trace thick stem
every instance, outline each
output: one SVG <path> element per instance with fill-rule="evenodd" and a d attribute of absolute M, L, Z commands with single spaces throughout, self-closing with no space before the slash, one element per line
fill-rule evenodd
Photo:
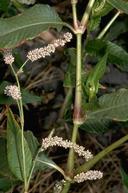
<path fill-rule="evenodd" d="M 81 57 L 82 59 L 81 52 L 82 36 L 81 32 L 80 34 L 79 32 L 77 35 L 77 51 L 76 66 L 76 83 L 75 98 L 74 111 L 73 120 L 74 124 L 79 124 L 77 125 L 81 124 L 82 118 L 83 120 L 82 105 L 82 77 L 81 79 L 82 71 L 82 66 Z"/>
<path fill-rule="evenodd" d="M 75 174 L 77 174 L 81 172 L 85 172 L 89 170 L 91 168 L 99 161 L 109 153 L 120 146 L 122 144 L 128 140 L 128 135 L 127 135 L 123 137 L 117 141 L 110 145 L 95 156 L 89 161 L 86 163 L 82 165 L 76 169 Z"/>
<path fill-rule="evenodd" d="M 114 22 L 118 17 L 119 16 L 121 12 L 119 10 L 114 16 L 105 27 L 100 33 L 97 38 L 97 39 L 101 39 L 106 33 Z"/>
<path fill-rule="evenodd" d="M 82 91 L 81 74 L 82 67 L 81 58 L 81 53 L 82 35 L 83 34 L 79 33 L 77 35 L 77 47 L 76 70 L 76 83 L 75 98 L 74 111 L 74 115 L 73 119 L 74 125 L 72 135 L 72 142 L 75 143 L 77 138 L 78 128 L 81 123 L 82 117 L 82 108 L 81 110 L 82 102 Z M 67 165 L 67 169 L 69 176 L 71 176 L 73 175 L 74 163 L 74 150 L 72 149 L 70 149 L 69 152 Z M 68 180 L 64 185 L 64 187 L 62 191 L 62 193 L 67 193 L 70 187 L 70 183 Z"/>
<path fill-rule="evenodd" d="M 84 29 L 85 28 L 86 30 L 86 28 L 90 14 L 93 6 L 95 2 L 95 0 L 89 0 L 89 2 L 87 6 L 81 21 L 81 27 L 82 25 Z"/>
<path fill-rule="evenodd" d="M 74 150 L 71 148 L 69 151 L 68 159 L 67 166 L 67 170 L 70 176 L 71 174 L 72 176 L 72 171 L 74 167 Z M 72 138 L 71 140 L 74 144 L 76 142 L 78 130 L 78 125 L 74 125 L 74 126 L 72 134 Z"/>

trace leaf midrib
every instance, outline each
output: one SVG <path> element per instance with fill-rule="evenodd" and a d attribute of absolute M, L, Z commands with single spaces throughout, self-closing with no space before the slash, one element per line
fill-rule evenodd
<path fill-rule="evenodd" d="M 122 105 L 118 105 L 110 107 L 104 108 L 106 109 L 101 109 L 94 112 L 89 112 L 90 115 L 87 115 L 91 117 L 92 116 L 96 114 L 108 111 L 112 109 L 112 110 L 118 108 L 124 107 L 125 105 L 125 107 L 128 106 L 128 104 L 124 104 Z"/>
<path fill-rule="evenodd" d="M 10 35 L 12 33 L 17 32 L 17 31 L 22 29 L 22 30 L 32 27 L 32 26 L 43 25 L 53 24 L 58 25 L 64 25 L 64 23 L 62 22 L 40 22 L 38 23 L 29 25 L 21 26 L 23 27 L 18 27 L 17 29 L 9 31 L 8 32 L 3 34 L 4 35 L 0 35 L 0 37 L 4 38 L 2 37 L 5 36 L 9 34 Z"/>

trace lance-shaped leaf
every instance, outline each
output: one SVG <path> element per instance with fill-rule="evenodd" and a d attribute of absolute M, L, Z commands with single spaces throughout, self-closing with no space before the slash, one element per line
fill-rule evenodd
<path fill-rule="evenodd" d="M 10 111 L 12 110 L 8 110 L 7 130 L 7 149 L 8 161 L 10 169 L 12 172 L 19 180 L 23 181 L 24 179 L 24 172 L 23 159 L 22 142 L 22 132 L 20 128 L 20 127 L 16 121 L 12 112 Z M 26 168 L 25 169 L 26 174 L 26 178 L 28 178 L 32 165 L 32 155 L 27 142 L 25 138 L 23 138 L 24 148 L 24 152 Z"/>
<path fill-rule="evenodd" d="M 38 4 L 29 9 L 25 11 L 20 15 L 15 16 L 10 18 L 2 19 L 0 19 L 0 48 L 10 48 L 14 47 L 20 43 L 26 40 L 28 40 L 34 38 L 43 31 L 47 30 L 50 27 L 57 27 L 58 31 L 62 25 L 62 24 L 61 20 L 57 14 L 54 9 L 47 5 L 42 5 Z"/>
<path fill-rule="evenodd" d="M 128 89 L 121 89 L 115 92 L 116 93 L 107 94 L 99 98 L 99 108 L 94 111 L 90 112 L 87 112 L 87 119 L 95 119 L 100 120 L 104 119 L 108 120 L 123 121 L 127 121 L 128 119 Z"/>
<path fill-rule="evenodd" d="M 108 62 L 109 62 L 116 65 L 119 68 L 124 71 L 128 71 L 128 54 L 123 48 L 116 44 L 109 41 L 99 40 L 100 39 L 97 39 L 89 41 L 88 42 L 86 46 L 86 51 L 92 55 L 101 56 L 103 56 L 107 49 L 108 57 Z"/>
<path fill-rule="evenodd" d="M 128 4 L 127 0 L 107 0 L 107 2 L 111 4 L 111 5 L 117 9 L 122 11 L 126 13 L 127 15 L 128 13 Z"/>

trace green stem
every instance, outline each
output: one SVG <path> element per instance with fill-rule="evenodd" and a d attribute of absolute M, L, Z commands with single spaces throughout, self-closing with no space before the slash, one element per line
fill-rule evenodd
<path fill-rule="evenodd" d="M 81 172 L 85 172 L 89 170 L 91 168 L 99 161 L 109 153 L 120 146 L 122 144 L 128 140 L 128 135 L 127 135 L 123 137 L 117 141 L 110 145 L 95 156 L 90 160 L 84 164 L 80 166 L 76 169 L 75 174 L 77 174 Z"/>
<path fill-rule="evenodd" d="M 74 113 L 74 126 L 72 134 L 72 140 L 71 140 L 74 144 L 76 141 L 78 130 L 78 126 L 81 119 L 81 114 L 82 98 L 82 88 L 81 84 L 82 86 L 81 79 L 81 70 L 82 66 L 81 59 L 81 53 L 82 35 L 83 34 L 79 33 L 77 35 L 77 51 L 76 68 L 76 85 L 75 96 Z M 71 173 L 74 167 L 74 150 L 72 149 L 70 149 L 68 158 L 67 167 L 69 173 Z"/>
<path fill-rule="evenodd" d="M 28 187 L 27 183 L 26 168 L 25 154 L 24 139 L 24 116 L 23 107 L 22 98 L 18 100 L 20 101 L 16 103 L 18 103 L 19 112 L 20 116 L 21 128 L 22 133 L 21 138 L 22 151 L 23 161 L 23 171 L 24 181 L 24 185 L 25 191 L 27 191 L 27 187 Z M 16 80 L 17 84 L 19 90 L 21 91 L 19 80 L 17 75 L 12 65 L 10 65 L 11 68 Z"/>
<path fill-rule="evenodd" d="M 74 166 L 74 150 L 71 148 L 69 151 L 68 159 L 67 166 L 67 170 L 70 175 L 73 175 L 70 173 L 72 173 Z M 78 125 L 76 125 L 74 124 L 73 132 L 72 133 L 72 138 L 71 140 L 74 144 L 76 142 L 78 130 Z"/>
<path fill-rule="evenodd" d="M 82 35 L 83 34 L 79 33 L 77 35 L 77 51 L 76 66 L 76 82 L 75 97 L 74 111 L 73 120 L 74 124 L 80 124 L 82 119 L 82 77 L 81 79 L 82 71 L 82 64 L 81 59 L 82 61 L 81 57 L 82 58 L 81 52 L 82 46 L 81 47 L 82 43 Z"/>
<path fill-rule="evenodd" d="M 97 39 L 101 39 L 106 33 L 114 22 L 118 17 L 120 15 L 120 11 L 118 11 L 114 16 L 105 27 L 100 33 L 97 38 Z"/>
<path fill-rule="evenodd" d="M 86 29 L 86 28 L 90 14 L 93 6 L 95 2 L 95 0 L 90 0 L 87 6 L 81 21 L 81 25 Z"/>
<path fill-rule="evenodd" d="M 67 193 L 69 191 L 71 183 L 67 181 L 68 182 L 64 183 L 64 185 L 63 189 L 61 193 Z"/>
<path fill-rule="evenodd" d="M 36 155 L 34 161 L 33 159 L 33 164 L 31 169 L 27 182 L 27 186 L 28 184 L 27 191 L 29 189 L 30 181 L 34 170 L 37 159 L 38 156 L 40 152 L 41 148 L 40 147 Z"/>
<path fill-rule="evenodd" d="M 78 27 L 77 16 L 77 12 L 76 8 L 77 0 L 71 0 L 72 8 L 73 18 L 74 28 L 77 29 Z"/>
<path fill-rule="evenodd" d="M 81 123 L 82 116 L 81 112 L 82 102 L 82 85 L 81 78 L 82 64 L 81 59 L 82 61 L 81 53 L 82 35 L 82 33 L 78 33 L 77 35 L 76 33 L 77 39 L 77 47 L 76 70 L 76 83 L 75 98 L 74 111 L 74 115 L 73 119 L 74 125 L 72 135 L 72 142 L 75 143 L 77 138 L 78 128 Z M 70 149 L 69 152 L 67 164 L 67 169 L 69 176 L 71 176 L 73 175 L 74 163 L 74 150 L 72 149 Z M 68 180 L 64 185 L 64 187 L 62 191 L 62 193 L 67 193 L 70 187 L 70 183 Z"/>
<path fill-rule="evenodd" d="M 28 58 L 22 65 L 19 69 L 17 73 L 18 75 L 23 69 L 23 68 L 29 60 Z"/>

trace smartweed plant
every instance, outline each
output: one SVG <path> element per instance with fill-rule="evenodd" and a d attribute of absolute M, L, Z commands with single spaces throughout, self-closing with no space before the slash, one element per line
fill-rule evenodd
<path fill-rule="evenodd" d="M 103 176 L 104 171 L 94 170 L 91 168 L 104 157 L 122 144 L 128 140 L 128 134 L 104 149 L 95 156 L 86 148 L 77 144 L 78 131 L 82 128 L 87 131 L 92 131 L 96 133 L 98 131 L 104 132 L 112 121 L 128 121 L 128 89 L 121 89 L 99 97 L 99 91 L 102 87 L 100 81 L 106 71 L 107 63 L 112 63 L 122 70 L 127 71 L 128 57 L 128 53 L 120 46 L 110 41 L 108 33 L 116 19 L 121 16 L 128 13 L 128 2 L 124 0 L 88 0 L 82 16 L 79 20 L 77 6 L 80 2 L 76 0 L 71 0 L 73 24 L 63 22 L 54 9 L 47 5 L 39 4 L 34 5 L 26 10 L 22 9 L 25 7 L 22 3 L 30 4 L 19 0 L 21 1 L 11 1 L 23 14 L 5 19 L 0 19 L 0 47 L 3 53 L 4 61 L 10 68 L 16 80 L 16 84 L 8 84 L 4 85 L 3 92 L 6 98 L 11 98 L 13 104 L 16 103 L 19 110 L 19 119 L 16 119 L 10 108 L 6 105 L 7 115 L 7 128 L 6 137 L 0 137 L 2 146 L 0 151 L 1 161 L 4 157 L 5 162 L 2 170 L 8 174 L 2 177 L 4 185 L 3 191 L 7 191 L 9 188 L 14 187 L 18 184 L 23 184 L 23 188 L 22 192 L 28 193 L 31 181 L 37 170 L 42 170 L 45 166 L 56 170 L 62 174 L 63 180 L 53 188 L 55 193 L 65 193 L 69 192 L 71 184 L 83 182 L 87 180 L 100 180 Z M 60 111 L 59 121 L 65 117 L 67 107 L 69 109 L 72 119 L 71 121 L 72 125 L 72 134 L 71 139 L 63 139 L 62 137 L 56 136 L 53 130 L 47 137 L 42 139 L 42 144 L 40 145 L 32 133 L 24 130 L 24 111 L 23 106 L 25 102 L 23 98 L 24 93 L 19 80 L 19 75 L 24 72 L 24 68 L 30 61 L 33 62 L 41 58 L 45 58 L 55 53 L 58 47 L 63 47 L 73 39 L 76 40 L 76 49 L 69 48 L 70 55 L 73 62 L 70 62 L 69 67 L 65 76 L 64 86 L 69 88 L 66 95 L 65 100 Z M 26 55 L 26 61 L 17 70 L 14 65 L 15 59 L 11 51 L 22 42 L 35 38 L 43 31 L 47 31 L 50 27 L 55 28 L 60 32 L 59 38 L 53 41 L 46 46 L 29 51 Z M 45 155 L 49 147 L 53 147 L 58 146 L 69 150 L 66 166 L 64 170 Z M 110 13 L 112 15 L 110 20 L 99 33 L 97 30 L 102 21 L 102 17 Z M 84 68 L 89 58 L 95 59 L 95 66 L 87 72 Z M 76 167 L 75 162 L 76 156 L 84 159 L 85 163 Z M 70 100 L 72 95 L 73 102 L 73 112 L 71 109 Z M 61 33 L 63 25 L 68 31 Z"/>

